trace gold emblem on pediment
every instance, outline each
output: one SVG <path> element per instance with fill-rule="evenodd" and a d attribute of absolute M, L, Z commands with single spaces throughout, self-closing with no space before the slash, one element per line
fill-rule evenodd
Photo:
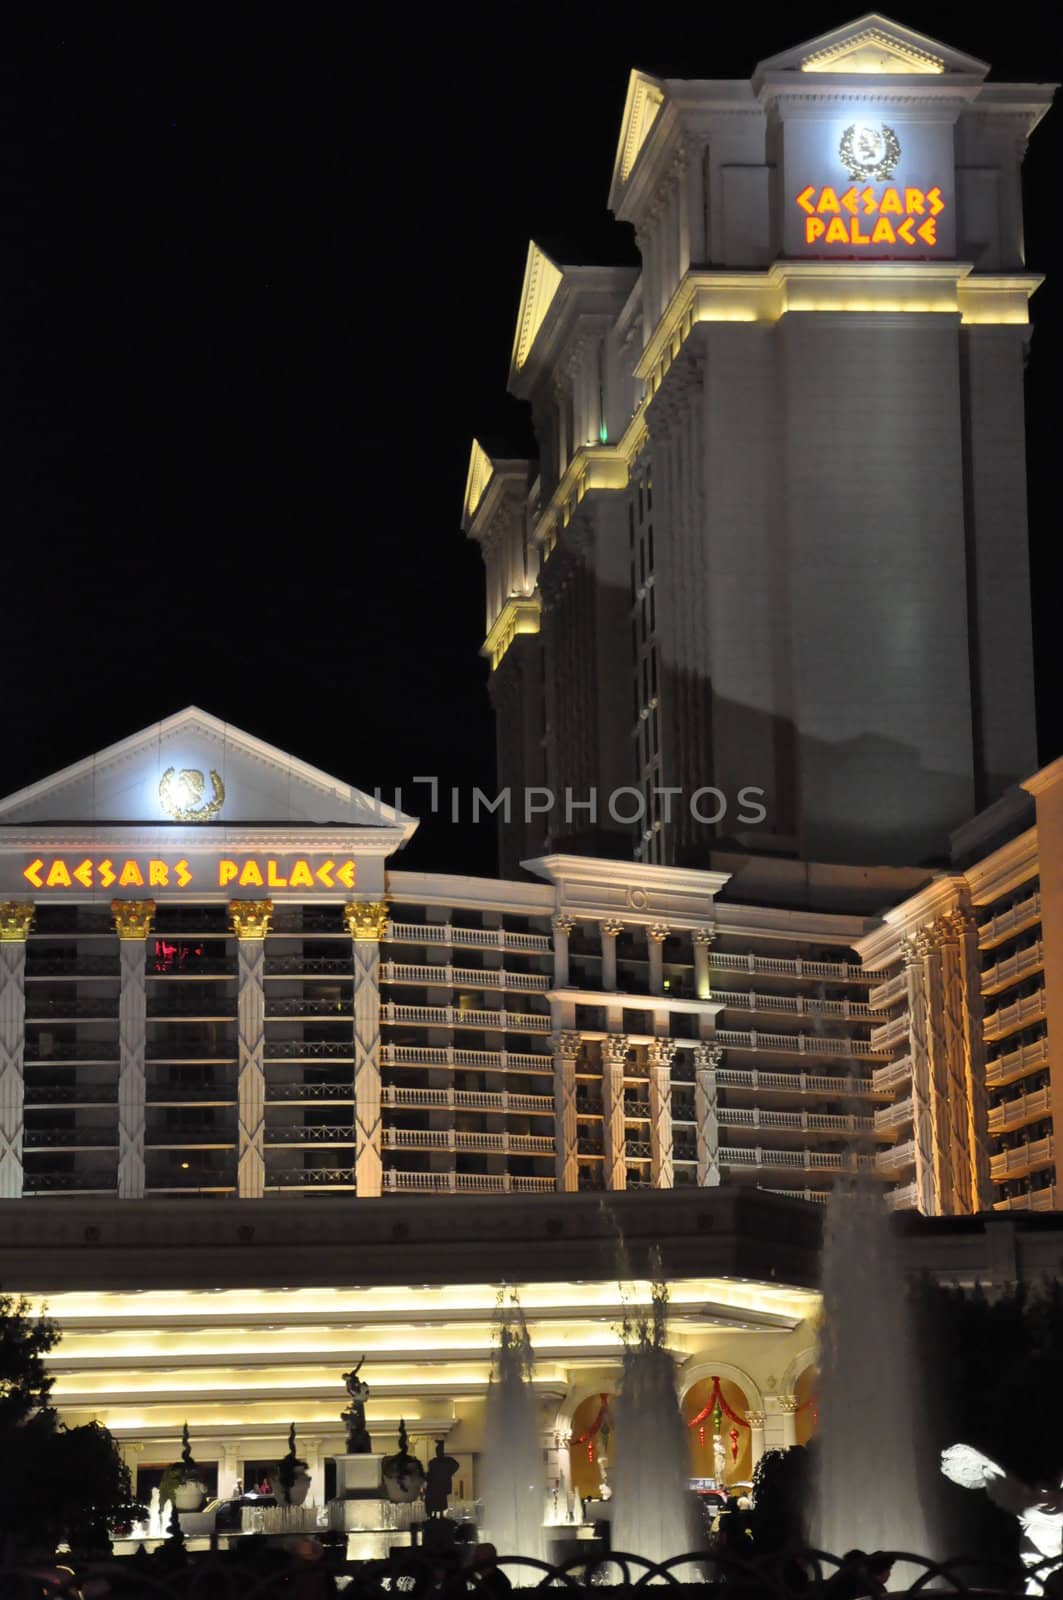
<path fill-rule="evenodd" d="M 197 823 L 212 821 L 220 815 L 225 799 L 224 783 L 218 772 L 212 769 L 209 775 L 213 793 L 209 798 L 205 798 L 206 780 L 204 773 L 197 769 L 183 769 L 179 771 L 171 767 L 164 772 L 159 785 L 159 800 L 163 810 L 175 821 Z"/>

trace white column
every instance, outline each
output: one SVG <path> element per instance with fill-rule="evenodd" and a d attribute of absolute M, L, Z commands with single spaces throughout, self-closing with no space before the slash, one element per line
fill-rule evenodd
<path fill-rule="evenodd" d="M 602 987 L 604 991 L 613 992 L 617 990 L 617 938 L 623 932 L 624 924 L 618 921 L 613 920 L 600 923 Z"/>
<path fill-rule="evenodd" d="M 603 1138 L 605 1187 L 611 1190 L 626 1189 L 626 1140 L 624 1102 L 624 1077 L 629 1047 L 626 1034 L 610 1034 L 601 1043 L 602 1061 Z"/>
<path fill-rule="evenodd" d="M 145 1190 L 146 1069 L 145 1064 L 146 1021 L 146 943 L 156 908 L 153 901 L 124 901 L 115 899 L 110 906 L 119 940 L 121 982 L 119 1007 L 118 1140 L 117 1192 L 120 1198 L 143 1198 Z"/>
<path fill-rule="evenodd" d="M 219 1462 L 219 1473 L 218 1494 L 219 1498 L 225 1498 L 231 1495 L 236 1481 L 240 1479 L 242 1487 L 242 1465 L 243 1457 L 241 1444 L 237 1441 L 225 1441 L 222 1446 L 222 1453 Z"/>
<path fill-rule="evenodd" d="M 34 914 L 33 902 L 0 902 L 0 1199 L 20 1198 L 23 1187 L 24 1065 L 25 1017 L 25 966 L 26 942 Z"/>
<path fill-rule="evenodd" d="M 663 944 L 671 931 L 668 926 L 657 924 L 647 928 L 647 933 L 649 952 L 649 984 L 650 994 L 663 994 Z"/>
<path fill-rule="evenodd" d="M 558 913 L 551 919 L 554 932 L 554 987 L 564 987 L 569 985 L 569 936 L 576 924 L 574 919 L 562 913 Z"/>
<path fill-rule="evenodd" d="M 674 1188 L 674 1179 L 671 1065 L 677 1049 L 676 1044 L 668 1040 L 658 1039 L 647 1047 L 649 1087 L 651 1161 L 651 1182 L 654 1187 Z"/>
<path fill-rule="evenodd" d="M 265 1105 L 264 1058 L 264 961 L 265 941 L 273 908 L 272 901 L 232 900 L 229 907 L 233 928 L 237 936 L 238 970 L 237 1010 L 238 1038 L 237 1103 L 237 1178 L 239 1198 L 262 1198 L 265 1185 L 264 1125 Z"/>
<path fill-rule="evenodd" d="M 798 1404 L 797 1396 L 793 1394 L 782 1394 L 777 1397 L 782 1415 L 783 1439 L 784 1449 L 789 1449 L 795 1446 L 797 1442 L 796 1427 L 796 1415 Z"/>
<path fill-rule="evenodd" d="M 749 1410 L 747 1414 L 747 1420 L 750 1426 L 751 1436 L 751 1472 L 755 1470 L 764 1454 L 765 1446 L 765 1413 L 761 1411 Z"/>
<path fill-rule="evenodd" d="M 355 1181 L 357 1195 L 365 1197 L 379 1197 L 382 1191 L 382 1133 L 380 1052 L 379 943 L 386 930 L 388 910 L 386 901 L 368 902 L 351 901 L 345 907 L 345 916 L 352 941 L 354 977 L 354 1015 Z"/>
<path fill-rule="evenodd" d="M 700 1186 L 719 1186 L 720 1180 L 717 1070 L 723 1058 L 722 1048 L 714 1045 L 700 1044 L 694 1048 L 695 1078 L 695 1104 L 697 1167 L 697 1181 Z"/>
<path fill-rule="evenodd" d="M 576 1084 L 576 1065 L 582 1038 L 577 1031 L 563 1030 L 551 1036 L 554 1065 L 555 1161 L 556 1184 L 558 1191 L 571 1192 L 578 1190 L 578 1134 Z"/>
<path fill-rule="evenodd" d="M 710 948 L 716 937 L 715 930 L 706 927 L 695 930 L 692 935 L 694 947 L 695 975 L 695 994 L 698 999 L 707 1000 L 711 998 L 711 988 L 709 962 L 709 954 Z"/>

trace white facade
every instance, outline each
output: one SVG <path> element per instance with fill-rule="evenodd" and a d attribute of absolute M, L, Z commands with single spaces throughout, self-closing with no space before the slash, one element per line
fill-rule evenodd
<path fill-rule="evenodd" d="M 670 820 L 654 789 L 762 786 L 769 816 L 746 837 L 814 860 L 912 862 L 943 855 L 949 831 L 1036 764 L 1021 392 L 1028 300 L 1039 280 L 1024 269 L 1019 183 L 1024 143 L 1051 102 L 1051 86 L 987 84 L 986 65 L 874 15 L 761 63 L 749 82 L 631 79 L 608 203 L 636 232 L 643 270 L 561 267 L 530 246 L 509 387 L 533 406 L 540 464 L 491 463 L 476 445 L 466 494 L 465 527 L 483 546 L 488 570 L 488 639 L 500 719 L 500 779 L 525 784 L 530 764 L 556 792 L 637 784 L 647 812 L 631 838 L 638 859 L 685 860 L 714 835 L 743 838 L 732 817 L 706 828 L 680 805 Z M 507 737 L 516 706 L 541 733 L 541 756 L 516 755 Z M 549 823 L 548 845 L 577 833 L 559 817 Z"/>

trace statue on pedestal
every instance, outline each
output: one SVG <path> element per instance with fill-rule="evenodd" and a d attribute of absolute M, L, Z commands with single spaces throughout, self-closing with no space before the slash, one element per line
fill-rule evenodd
<path fill-rule="evenodd" d="M 445 1440 L 439 1437 L 436 1441 L 435 1456 L 429 1461 L 427 1473 L 427 1485 L 424 1492 L 424 1504 L 430 1518 L 443 1517 L 446 1513 L 453 1478 L 459 1467 L 459 1461 L 445 1454 Z"/>
<path fill-rule="evenodd" d="M 359 1378 L 358 1374 L 365 1359 L 364 1354 L 355 1368 L 342 1375 L 350 1401 L 350 1405 L 340 1414 L 347 1432 L 346 1449 L 348 1454 L 370 1454 L 372 1450 L 371 1438 L 367 1430 L 365 1418 L 365 1404 L 370 1394 L 369 1386 Z"/>

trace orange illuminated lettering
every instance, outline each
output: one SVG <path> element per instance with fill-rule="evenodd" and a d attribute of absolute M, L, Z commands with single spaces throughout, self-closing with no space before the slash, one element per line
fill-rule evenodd
<path fill-rule="evenodd" d="M 871 244 L 893 244 L 897 241 L 894 230 L 889 220 L 884 217 L 879 217 L 874 226 L 871 237 Z"/>
<path fill-rule="evenodd" d="M 863 201 L 865 214 L 869 215 L 874 213 L 878 208 L 878 200 L 872 188 L 868 187 L 861 191 L 861 198 Z"/>
<path fill-rule="evenodd" d="M 926 197 L 930 207 L 930 212 L 931 216 L 935 216 L 941 212 L 944 208 L 944 202 L 941 196 L 941 190 L 936 186 L 927 192 Z"/>
<path fill-rule="evenodd" d="M 898 190 L 892 186 L 885 190 L 880 203 L 880 212 L 884 215 L 892 215 L 903 216 L 904 210 Z"/>
<path fill-rule="evenodd" d="M 912 217 L 908 215 L 898 227 L 897 232 L 898 238 L 908 245 L 914 245 L 915 241 L 913 232 L 914 222 Z"/>
<path fill-rule="evenodd" d="M 804 210 L 809 213 L 813 212 L 815 208 L 812 197 L 816 194 L 814 187 L 810 185 L 799 194 L 796 198 L 796 203 Z"/>
<path fill-rule="evenodd" d="M 835 190 L 829 186 L 822 189 L 816 207 L 817 211 L 821 213 L 828 212 L 838 213 L 841 209 Z"/>
<path fill-rule="evenodd" d="M 271 859 L 267 863 L 267 885 L 271 888 L 284 888 L 288 886 L 288 879 L 279 875 L 277 871 L 277 864 L 275 860 Z"/>
<path fill-rule="evenodd" d="M 905 210 L 910 214 L 923 215 L 925 207 L 925 197 L 923 191 L 917 188 L 906 188 L 904 192 L 905 198 Z"/>
<path fill-rule="evenodd" d="M 936 231 L 936 219 L 932 217 L 928 217 L 920 226 L 916 231 L 919 237 L 923 239 L 928 246 L 935 246 L 937 242 Z"/>
<path fill-rule="evenodd" d="M 238 865 L 235 861 L 224 859 L 219 861 L 218 868 L 218 879 L 219 887 L 224 887 L 236 880 L 239 870 Z"/>
<path fill-rule="evenodd" d="M 177 886 L 182 888 L 187 886 L 192 881 L 192 875 L 189 869 L 187 861 L 183 859 L 175 865 L 174 870 L 177 881 Z"/>
<path fill-rule="evenodd" d="M 316 876 L 323 886 L 329 889 L 334 888 L 334 882 L 331 875 L 331 870 L 335 864 L 331 859 L 321 864 L 316 870 Z"/>
<path fill-rule="evenodd" d="M 299 887 L 308 888 L 314 888 L 313 876 L 306 860 L 297 860 L 293 865 L 290 875 L 289 883 L 290 887 L 295 888 Z"/>
<path fill-rule="evenodd" d="M 93 884 L 93 865 L 90 858 L 86 858 L 73 869 L 72 876 L 86 888 L 91 888 Z"/>
<path fill-rule="evenodd" d="M 43 887 L 43 880 L 40 875 L 44 863 L 42 859 L 38 858 L 23 870 L 23 875 L 31 885 L 37 888 Z"/>
<path fill-rule="evenodd" d="M 72 887 L 70 874 L 64 862 L 58 859 L 53 861 L 48 873 L 46 881 L 46 887 Z"/>
<path fill-rule="evenodd" d="M 150 887 L 168 887 L 168 867 L 164 861 L 156 859 L 150 859 L 148 865 L 148 881 Z"/>
<path fill-rule="evenodd" d="M 806 217 L 805 229 L 806 233 L 806 243 L 812 244 L 824 235 L 826 228 L 825 222 L 817 216 Z"/>
<path fill-rule="evenodd" d="M 260 868 L 255 860 L 248 860 L 244 865 L 240 873 L 239 881 L 240 887 L 254 887 L 259 888 L 264 887 L 264 879 Z"/>
<path fill-rule="evenodd" d="M 127 859 L 123 864 L 119 879 L 119 888 L 134 887 L 144 887 L 143 875 L 139 866 L 135 860 Z"/>
<path fill-rule="evenodd" d="M 354 860 L 348 860 L 336 869 L 336 877 L 342 885 L 348 889 L 353 890 L 355 886 L 356 874 L 356 866 Z"/>
<path fill-rule="evenodd" d="M 835 217 L 829 222 L 825 238 L 825 243 L 849 243 L 849 234 L 845 222 L 839 217 Z"/>
<path fill-rule="evenodd" d="M 851 187 L 840 196 L 841 205 L 851 214 L 856 215 L 858 208 L 859 198 L 857 188 Z"/>
<path fill-rule="evenodd" d="M 117 879 L 110 859 L 106 858 L 97 865 L 97 870 L 100 886 L 106 889 L 113 885 Z"/>
<path fill-rule="evenodd" d="M 850 222 L 850 242 L 857 245 L 862 245 L 870 243 L 870 236 L 861 232 L 858 218 L 853 217 Z"/>

